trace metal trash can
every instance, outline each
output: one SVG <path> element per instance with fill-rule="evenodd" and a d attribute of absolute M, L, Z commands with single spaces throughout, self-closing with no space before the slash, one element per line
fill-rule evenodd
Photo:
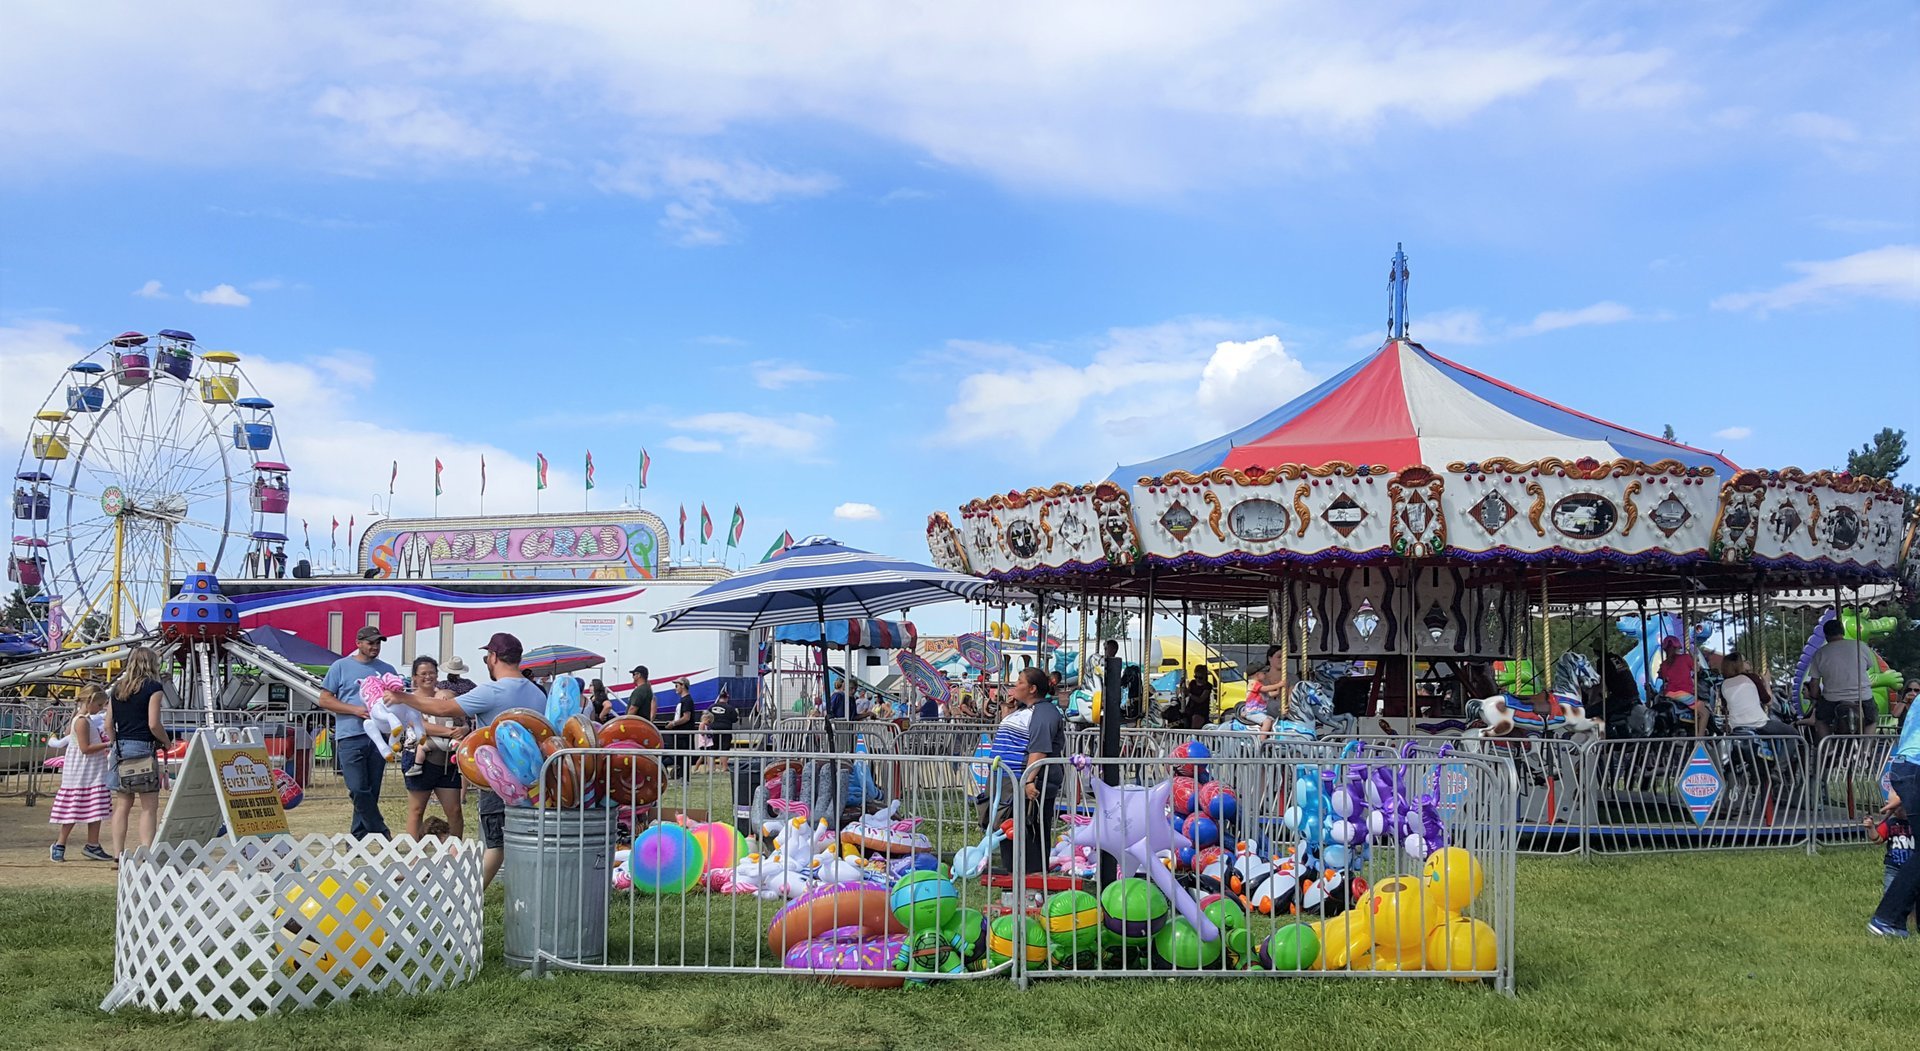
<path fill-rule="evenodd" d="M 605 961 L 612 858 L 616 836 L 615 810 L 605 808 L 543 811 L 526 807 L 510 807 L 506 809 L 502 877 L 505 885 L 504 956 L 510 966 L 531 968 L 536 943 L 546 953 L 568 961 L 595 963 Z M 536 893 L 544 903 L 544 932 L 536 912 Z"/>
<path fill-rule="evenodd" d="M 754 798 L 762 783 L 766 760 L 747 753 L 735 753 L 731 760 L 731 771 L 733 780 L 734 826 L 752 841 L 760 832 L 752 818 Z"/>

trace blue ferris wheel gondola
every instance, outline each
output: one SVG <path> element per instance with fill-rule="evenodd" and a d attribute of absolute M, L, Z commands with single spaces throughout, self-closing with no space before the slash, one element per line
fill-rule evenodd
<path fill-rule="evenodd" d="M 66 403 L 68 411 L 74 413 L 98 413 L 105 407 L 105 391 L 102 380 L 106 368 L 97 362 L 83 361 L 70 366 L 68 370 L 74 377 L 66 391 Z"/>
<path fill-rule="evenodd" d="M 249 451 L 261 451 L 271 447 L 274 434 L 274 427 L 271 421 L 272 402 L 266 398 L 254 396 L 237 399 L 233 404 L 247 417 L 233 425 L 233 443 L 236 448 Z"/>

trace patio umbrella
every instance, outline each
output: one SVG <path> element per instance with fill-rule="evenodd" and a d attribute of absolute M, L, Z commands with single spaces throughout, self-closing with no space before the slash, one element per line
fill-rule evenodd
<path fill-rule="evenodd" d="M 828 537 L 812 536 L 764 562 L 752 566 L 654 614 L 656 631 L 705 629 L 746 632 L 789 624 L 816 623 L 824 636 L 828 619 L 871 618 L 930 603 L 975 598 L 989 585 L 987 581 L 894 557 L 847 547 Z M 824 660 L 822 664 L 822 698 L 828 697 L 831 690 Z"/>
<path fill-rule="evenodd" d="M 537 647 L 524 653 L 521 663 L 521 670 L 530 676 L 551 677 L 597 667 L 605 663 L 605 657 L 575 646 L 560 644 L 552 644 Z"/>
<path fill-rule="evenodd" d="M 895 653 L 895 662 L 901 673 L 919 692 L 941 703 L 951 702 L 951 685 L 948 679 L 920 654 L 904 649 Z"/>

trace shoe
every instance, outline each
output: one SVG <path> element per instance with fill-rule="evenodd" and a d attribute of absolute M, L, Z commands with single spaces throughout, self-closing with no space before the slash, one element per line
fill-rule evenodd
<path fill-rule="evenodd" d="M 66 860 L 65 855 L 65 845 L 55 844 L 50 846 L 49 850 L 50 860 L 54 862 L 63 862 Z"/>
<path fill-rule="evenodd" d="M 1867 929 L 1869 934 L 1882 937 L 1903 938 L 1909 937 L 1909 933 L 1904 928 L 1898 928 L 1883 924 L 1875 919 L 1868 922 Z"/>
<path fill-rule="evenodd" d="M 99 844 L 88 844 L 83 849 L 82 853 L 88 858 L 101 861 L 111 861 L 114 859 Z"/>

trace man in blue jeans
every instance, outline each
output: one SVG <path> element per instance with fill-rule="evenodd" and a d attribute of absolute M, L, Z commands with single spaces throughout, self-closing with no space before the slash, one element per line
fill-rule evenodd
<path fill-rule="evenodd" d="M 1868 927 L 1869 933 L 1880 936 L 1908 937 L 1907 923 L 1920 899 L 1920 854 L 1910 854 L 1888 886 Z M 1920 718 L 1910 714 L 1894 749 L 1891 762 L 1891 794 L 1882 811 L 1890 814 L 1904 802 L 1910 816 L 1920 809 Z"/>
<path fill-rule="evenodd" d="M 337 660 L 327 669 L 317 706 L 335 715 L 333 732 L 335 761 L 352 800 L 353 810 L 350 833 L 357 837 L 391 835 L 378 805 L 386 762 L 362 729 L 367 710 L 360 702 L 360 681 L 378 674 L 395 674 L 395 668 L 378 658 L 385 638 L 378 628 L 367 626 L 357 631 L 355 652 Z"/>

